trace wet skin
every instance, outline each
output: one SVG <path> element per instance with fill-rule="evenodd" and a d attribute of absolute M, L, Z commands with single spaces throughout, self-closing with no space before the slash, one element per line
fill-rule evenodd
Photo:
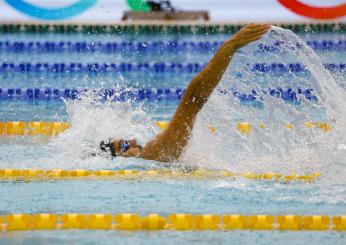
<path fill-rule="evenodd" d="M 200 111 L 219 82 L 227 68 L 235 52 L 239 49 L 250 43 L 258 40 L 269 30 L 270 26 L 265 24 L 251 24 L 244 27 L 229 39 L 224 42 L 207 65 L 191 80 L 175 112 L 172 119 L 165 130 L 157 135 L 143 147 L 137 144 L 137 140 L 128 140 L 129 146 L 128 150 L 121 152 L 121 143 L 125 141 L 124 139 L 114 139 L 113 142 L 117 155 L 125 157 L 136 157 L 150 160 L 154 160 L 164 162 L 170 162 L 177 161 L 187 143 L 194 124 L 195 119 L 199 111 Z"/>
<path fill-rule="evenodd" d="M 134 139 L 128 140 L 118 139 L 117 139 L 112 142 L 114 144 L 115 150 L 118 154 L 124 157 L 134 157 L 139 156 L 142 150 L 142 146 L 138 145 L 136 140 Z M 130 147 L 129 149 L 119 154 L 119 152 L 121 152 L 121 146 L 123 142 L 125 142 L 126 140 Z"/>

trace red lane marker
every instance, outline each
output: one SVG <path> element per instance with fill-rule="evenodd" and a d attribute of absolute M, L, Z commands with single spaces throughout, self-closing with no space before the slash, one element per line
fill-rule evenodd
<path fill-rule="evenodd" d="M 307 17 L 318 19 L 332 19 L 340 17 L 346 16 L 346 3 L 332 7 L 317 7 L 309 5 L 308 5 L 297 0 L 278 0 L 282 5 L 294 12 L 300 15 Z"/>

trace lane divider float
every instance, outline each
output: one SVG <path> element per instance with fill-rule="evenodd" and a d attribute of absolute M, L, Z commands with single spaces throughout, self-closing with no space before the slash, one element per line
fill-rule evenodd
<path fill-rule="evenodd" d="M 132 170 L 128 169 L 116 170 L 93 170 L 81 169 L 73 170 L 53 169 L 49 170 L 37 169 L 0 169 L 0 180 L 60 180 L 83 179 L 130 179 L 175 178 L 211 179 L 214 178 L 243 178 L 251 180 L 263 180 L 285 182 L 283 183 L 294 181 L 311 182 L 317 179 L 321 175 L 318 172 L 309 174 L 299 175 L 296 173 L 286 175 L 272 172 L 260 173 L 249 172 L 239 173 L 235 173 L 225 170 L 213 170 L 200 168 L 190 169 L 186 170 L 178 169 L 163 169 L 141 170 Z"/>
<path fill-rule="evenodd" d="M 147 230 L 152 230 L 201 231 L 206 230 L 211 230 L 215 231 L 222 230 L 226 231 L 231 230 L 257 230 L 308 231 L 335 231 L 344 232 L 346 229 L 346 215 L 340 215 L 336 216 L 320 215 L 269 215 L 265 214 L 257 215 L 229 214 L 196 214 L 196 215 L 185 213 L 170 214 L 166 217 L 156 213 L 152 213 L 145 216 L 141 216 L 136 213 L 108 214 L 108 213 L 91 214 L 75 213 L 64 213 L 60 214 L 54 213 L 39 213 L 37 214 L 9 214 L 0 216 L 0 230 L 5 231 L 55 230 L 73 229 L 78 230 L 82 229 L 91 230 L 126 230 L 130 231 Z"/>
<path fill-rule="evenodd" d="M 180 100 L 185 92 L 185 88 L 121 88 L 97 89 L 75 88 L 0 88 L 0 100 L 61 100 L 62 98 L 71 100 L 75 100 L 79 98 L 86 92 L 91 92 L 96 95 L 102 101 L 108 100 L 114 102 L 133 100 L 131 101 L 155 100 Z M 273 98 L 281 99 L 289 103 L 294 103 L 298 105 L 305 99 L 312 102 L 317 102 L 318 98 L 314 93 L 314 89 L 310 88 L 284 88 L 279 87 L 275 88 L 251 89 L 251 93 L 241 93 L 232 89 L 223 89 L 218 91 L 221 95 L 232 96 L 236 97 L 242 105 L 248 105 L 259 106 L 259 104 L 263 104 L 263 96 L 267 95 Z"/>
<path fill-rule="evenodd" d="M 152 54 L 156 52 L 174 53 L 190 51 L 193 52 L 214 52 L 224 43 L 221 41 L 178 41 L 174 40 L 168 41 L 147 41 L 143 42 L 133 41 L 111 42 L 106 42 L 64 41 L 57 42 L 53 41 L 0 41 L 0 52 L 7 52 L 20 53 L 24 52 L 29 53 L 60 53 L 64 52 L 73 53 L 97 53 L 114 54 L 124 52 L 137 52 Z M 315 50 L 322 51 L 341 51 L 346 50 L 346 40 L 306 40 L 307 45 Z M 278 41 L 272 45 L 258 44 L 258 51 L 273 52 L 278 51 L 282 43 Z"/>
<path fill-rule="evenodd" d="M 22 32 L 29 33 L 75 33 L 98 34 L 115 34 L 138 33 L 157 33 L 161 35 L 164 34 L 178 33 L 195 34 L 231 34 L 236 32 L 241 29 L 244 25 L 238 24 L 210 23 L 189 23 L 179 22 L 153 23 L 132 23 L 130 24 L 122 22 L 109 25 L 95 25 L 61 24 L 0 24 L 0 33 L 18 33 Z M 287 29 L 289 29 L 297 33 L 307 33 L 311 32 L 318 33 L 341 33 L 346 32 L 346 25 L 342 22 L 322 22 L 320 23 L 271 23 L 274 25 Z"/>
<path fill-rule="evenodd" d="M 172 72 L 185 73 L 196 73 L 202 70 L 206 63 L 171 63 L 167 62 L 151 63 L 88 63 L 84 64 L 80 63 L 29 63 L 31 62 L 23 63 L 10 63 L 6 62 L 4 63 L 0 63 L 0 73 L 16 72 L 19 73 L 61 73 L 65 75 L 69 75 L 85 73 L 97 74 L 114 73 L 144 72 L 159 73 L 168 73 Z M 257 63 L 253 64 L 248 64 L 248 68 L 253 72 L 272 73 L 303 73 L 309 72 L 304 65 L 299 63 L 291 63 L 287 64 L 281 63 Z M 327 70 L 334 71 L 338 71 L 342 72 L 346 70 L 346 63 L 325 63 L 324 66 Z"/>
<path fill-rule="evenodd" d="M 8 136 L 12 135 L 21 136 L 32 136 L 36 135 L 51 136 L 55 136 L 63 132 L 71 126 L 68 122 L 23 122 L 19 121 L 15 122 L 0 122 L 0 136 Z M 251 135 L 254 128 L 258 128 L 262 130 L 266 128 L 265 124 L 261 123 L 258 125 L 254 125 L 247 122 L 237 122 L 234 126 L 236 130 L 240 133 L 244 135 Z M 331 131 L 333 129 L 329 123 L 321 122 L 304 122 L 304 127 L 308 129 L 319 129 L 326 133 Z M 158 127 L 163 130 L 168 126 L 169 122 L 167 121 L 159 121 L 154 124 Z M 288 130 L 292 130 L 296 127 L 290 123 L 286 123 L 282 126 Z M 212 125 L 208 125 L 208 130 L 212 133 L 216 133 L 217 129 Z"/>
<path fill-rule="evenodd" d="M 59 134 L 63 132 L 71 126 L 68 123 L 64 122 L 23 122 L 17 121 L 19 122 L 0 122 L 0 138 L 2 134 L 3 135 L 7 135 L 28 136 L 41 135 L 50 136 L 54 136 Z"/>
<path fill-rule="evenodd" d="M 323 122 L 304 122 L 304 126 L 307 128 L 317 128 L 323 130 L 324 132 L 328 132 L 332 130 L 332 128 L 330 124 Z M 239 122 L 235 124 L 235 128 L 242 134 L 245 134 L 250 135 L 253 129 L 254 125 L 252 125 L 248 122 Z M 168 126 L 169 122 L 165 121 L 160 121 L 162 122 L 156 122 L 156 124 L 159 128 L 164 129 Z M 289 123 L 285 123 L 284 126 L 287 129 L 293 129 L 295 128 L 293 124 Z M 210 132 L 215 133 L 217 130 L 214 126 L 210 125 L 208 125 L 208 130 L 209 128 Z M 266 127 L 265 124 L 261 123 L 257 125 L 258 128 L 263 129 Z"/>

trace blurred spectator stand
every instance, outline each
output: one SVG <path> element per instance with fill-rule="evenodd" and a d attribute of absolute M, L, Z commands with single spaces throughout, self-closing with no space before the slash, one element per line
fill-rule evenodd
<path fill-rule="evenodd" d="M 173 7 L 169 1 L 147 1 L 146 3 L 150 9 L 150 11 L 125 11 L 125 12 L 122 18 L 123 21 L 134 20 L 160 20 L 167 21 L 174 20 L 172 21 L 189 20 L 200 20 L 209 21 L 209 15 L 208 11 L 188 11 L 178 10 Z"/>

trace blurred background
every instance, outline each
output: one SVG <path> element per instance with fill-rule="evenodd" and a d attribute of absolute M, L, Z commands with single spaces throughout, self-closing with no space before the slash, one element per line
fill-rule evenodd
<path fill-rule="evenodd" d="M 233 22 L 274 22 L 297 22 L 319 20 L 329 21 L 336 20 L 340 21 L 345 19 L 345 1 L 341 0 L 330 0 L 326 1 L 322 0 L 263 0 L 259 1 L 255 0 L 201 0 L 197 1 L 191 0 L 171 0 L 170 3 L 172 7 L 178 11 L 187 11 L 206 10 L 209 14 L 211 21 Z M 120 21 L 125 11 L 150 11 L 150 3 L 144 0 L 38 0 L 1 0 L 0 5 L 1 13 L 0 22 L 9 22 L 58 21 L 94 23 L 108 23 Z M 159 3 L 161 1 L 150 1 Z M 164 6 L 166 1 L 162 1 Z"/>

